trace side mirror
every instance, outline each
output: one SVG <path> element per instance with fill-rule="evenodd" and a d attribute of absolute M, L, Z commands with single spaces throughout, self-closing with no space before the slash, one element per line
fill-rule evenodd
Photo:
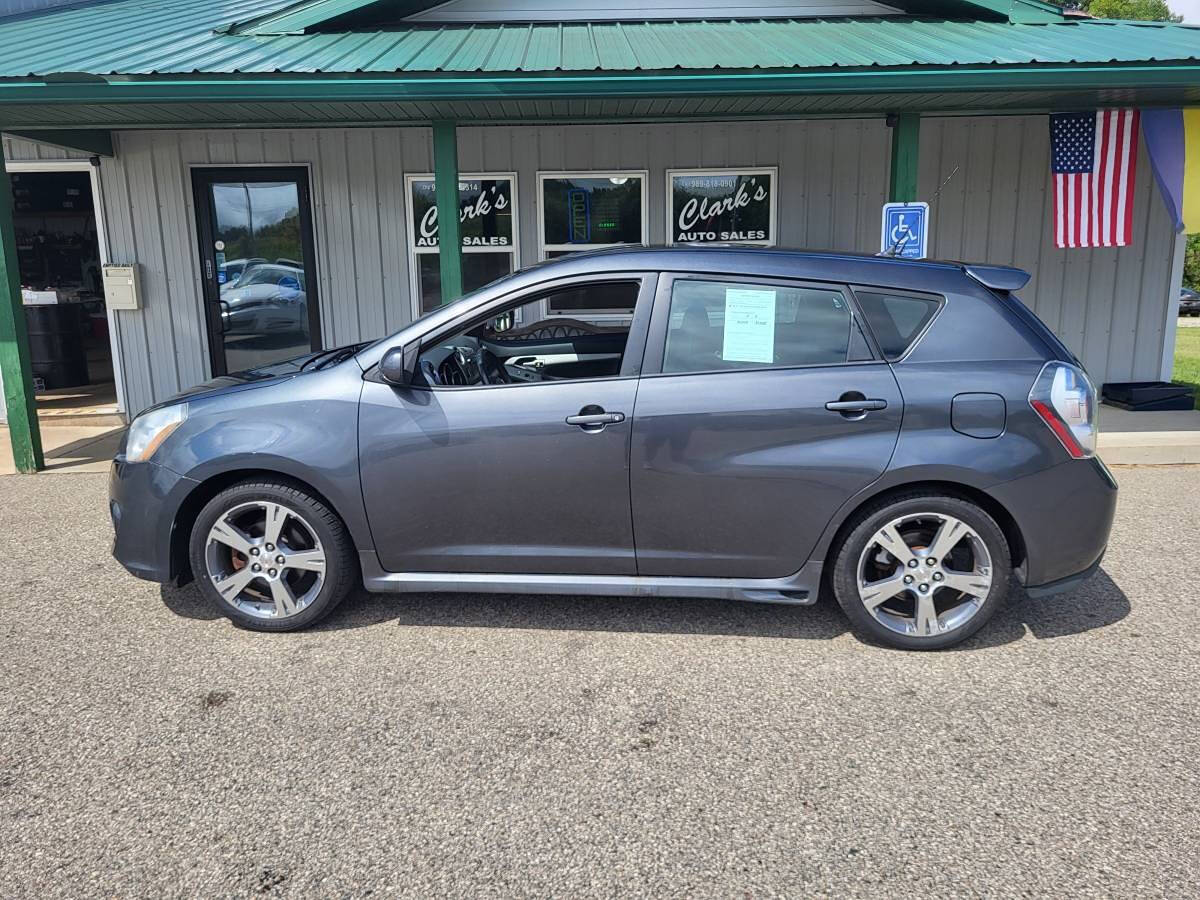
<path fill-rule="evenodd" d="M 408 386 L 411 381 L 411 373 L 406 361 L 406 357 L 415 357 L 415 352 L 410 354 L 408 347 L 396 347 L 389 350 L 382 359 L 379 365 L 379 374 L 383 381 L 394 386 Z"/>

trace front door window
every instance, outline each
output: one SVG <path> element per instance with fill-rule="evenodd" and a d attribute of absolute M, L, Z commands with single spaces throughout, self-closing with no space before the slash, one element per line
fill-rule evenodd
<path fill-rule="evenodd" d="M 196 171 L 194 175 L 214 375 L 242 371 L 306 354 L 320 347 L 306 172 L 295 169 L 268 170 L 231 168 Z"/>

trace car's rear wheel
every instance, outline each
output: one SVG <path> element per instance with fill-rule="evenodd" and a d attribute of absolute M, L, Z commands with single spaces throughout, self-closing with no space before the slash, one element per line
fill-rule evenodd
<path fill-rule="evenodd" d="M 834 559 L 832 578 L 836 598 L 857 631 L 882 643 L 906 649 L 941 649 L 958 643 L 981 629 L 1008 593 L 1011 576 L 1011 556 L 1005 536 L 991 515 L 966 499 L 941 494 L 921 493 L 900 496 L 865 509 L 856 519 Z"/>
<path fill-rule="evenodd" d="M 358 580 L 352 542 L 340 518 L 321 501 L 298 486 L 276 481 L 247 481 L 227 488 L 207 503 L 194 522 L 190 542 L 190 562 L 200 590 L 219 611 L 243 627 L 263 631 L 295 630 L 312 624 L 329 614 L 350 592 Z"/>

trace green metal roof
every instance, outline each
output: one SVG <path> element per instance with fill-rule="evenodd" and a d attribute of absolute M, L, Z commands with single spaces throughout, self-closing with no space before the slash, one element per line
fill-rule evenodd
<path fill-rule="evenodd" d="M 113 76 L 216 74 L 342 74 L 648 72 L 738 70 L 770 71 L 925 66 L 1021 66 L 1037 64 L 1180 62 L 1200 60 L 1200 29 L 1182 25 L 1091 21 L 1030 24 L 902 18 L 445 26 L 418 26 L 375 30 L 264 36 L 216 32 L 219 27 L 281 9 L 280 0 L 115 0 L 105 3 L 0 21 L 0 78 L 34 78 L 61 73 Z"/>

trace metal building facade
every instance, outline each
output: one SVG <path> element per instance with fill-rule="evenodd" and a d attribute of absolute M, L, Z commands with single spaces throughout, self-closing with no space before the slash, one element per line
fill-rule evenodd
<path fill-rule="evenodd" d="M 130 414 L 210 376 L 190 167 L 287 164 L 308 166 L 311 186 L 324 346 L 386 335 L 412 318 L 404 176 L 434 170 L 429 128 L 243 129 L 115 132 L 115 156 L 101 160 L 100 177 L 109 262 L 141 265 L 144 308 L 116 313 L 124 409 Z M 1048 130 L 1045 116 L 924 117 L 921 123 L 919 196 L 933 200 L 932 256 L 1019 265 L 1035 275 L 1023 297 L 1083 360 L 1097 381 L 1159 379 L 1173 336 L 1173 303 L 1181 278 L 1181 250 L 1142 151 L 1135 195 L 1134 243 L 1122 249 L 1056 250 L 1052 244 Z M 880 206 L 887 199 L 890 139 L 882 118 L 741 122 L 459 127 L 459 167 L 462 172 L 516 172 L 520 257 L 523 265 L 537 262 L 537 171 L 647 170 L 649 240 L 665 242 L 665 172 L 673 168 L 777 166 L 779 245 L 870 252 L 878 250 Z M 8 138 L 4 152 L 9 160 L 81 159 L 86 155 Z"/>

